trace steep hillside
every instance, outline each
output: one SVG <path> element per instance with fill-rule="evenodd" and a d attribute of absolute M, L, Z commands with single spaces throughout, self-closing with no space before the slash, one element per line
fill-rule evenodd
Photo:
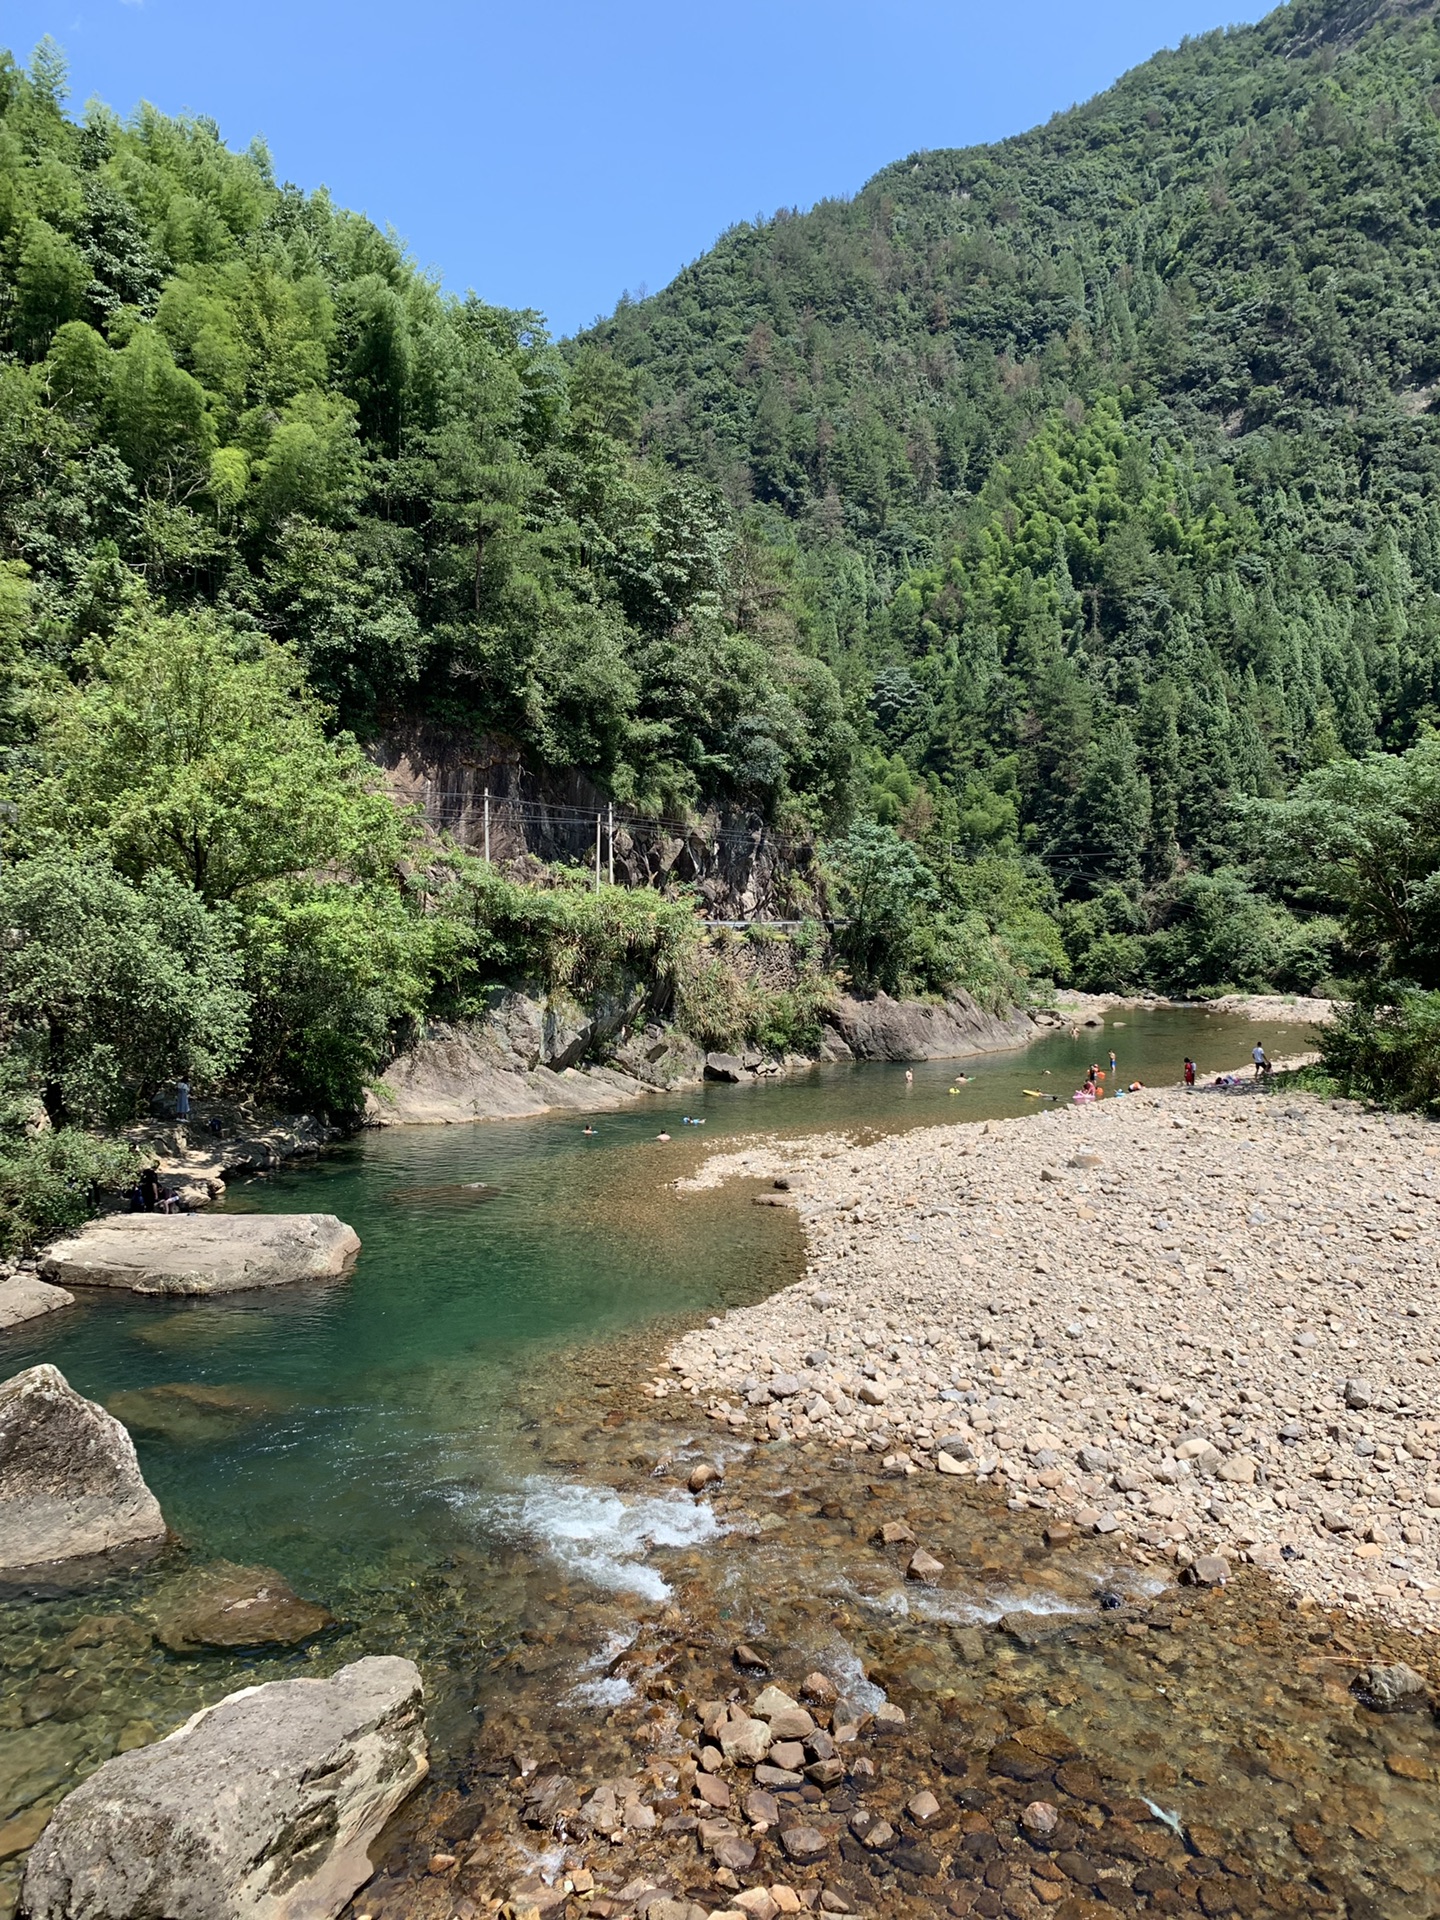
<path fill-rule="evenodd" d="M 140 110 L 125 124 L 102 108 L 66 117 L 63 61 L 47 43 L 24 73 L 0 54 L 0 539 L 21 650 L 70 672 L 83 642 L 108 635 L 142 602 L 153 611 L 207 610 L 228 626 L 290 644 L 340 722 L 369 734 L 398 712 L 507 738 L 534 766 L 584 770 L 619 798 L 676 809 L 702 796 L 820 820 L 845 803 L 852 745 L 828 671 L 747 623 L 733 582 L 725 511 L 706 488 L 635 456 L 631 383 L 598 355 L 563 364 L 535 316 L 444 298 L 370 222 L 277 182 L 265 150 L 228 151 L 213 124 Z"/>
<path fill-rule="evenodd" d="M 734 230 L 652 301 L 623 307 L 590 337 L 641 378 L 644 445 L 677 470 L 714 479 L 776 557 L 793 618 L 843 677 L 870 749 L 873 801 L 883 815 L 908 807 L 923 776 L 952 836 L 978 841 L 1022 832 L 1068 888 L 1160 878 L 1186 860 L 1221 860 L 1233 849 L 1232 797 L 1277 791 L 1335 753 L 1405 745 L 1440 714 L 1440 419 L 1440 304 L 1435 295 L 1440 188 L 1440 45 L 1433 0 L 1298 0 L 1253 28 L 1209 35 L 1151 59 L 1101 96 L 1023 137 L 985 148 L 917 154 L 877 176 L 856 198 Z"/>

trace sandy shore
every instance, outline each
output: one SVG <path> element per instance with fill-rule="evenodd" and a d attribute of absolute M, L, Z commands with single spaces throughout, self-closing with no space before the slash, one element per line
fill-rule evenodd
<path fill-rule="evenodd" d="M 1300 1593 L 1418 1628 L 1440 1627 L 1440 1303 L 1436 1290 L 1436 1206 L 1440 1135 L 1432 1126 L 1298 1094 L 1171 1090 L 1009 1121 L 911 1132 L 862 1147 L 838 1137 L 762 1140 L 708 1161 L 689 1186 L 712 1186 L 732 1178 L 783 1180 L 805 1224 L 808 1274 L 801 1284 L 683 1337 L 670 1352 L 673 1375 L 721 1427 L 869 1452 L 889 1473 L 941 1472 L 1003 1484 L 1013 1505 L 1035 1507 L 1182 1564 L 1213 1552 L 1268 1568 Z"/>

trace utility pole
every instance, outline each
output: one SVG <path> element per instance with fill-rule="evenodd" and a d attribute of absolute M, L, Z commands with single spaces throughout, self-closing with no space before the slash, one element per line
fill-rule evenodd
<path fill-rule="evenodd" d="M 614 886 L 614 815 L 612 802 L 607 803 L 608 815 L 608 877 L 610 886 Z"/>
<path fill-rule="evenodd" d="M 602 817 L 597 811 L 596 824 L 594 882 L 596 894 L 600 889 Z"/>
<path fill-rule="evenodd" d="M 484 790 L 484 859 L 489 864 L 491 857 L 490 830 L 490 792 L 488 786 Z"/>

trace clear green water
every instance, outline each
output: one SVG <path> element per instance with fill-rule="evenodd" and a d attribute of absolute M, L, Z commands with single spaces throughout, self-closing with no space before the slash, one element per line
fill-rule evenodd
<path fill-rule="evenodd" d="M 0 1339 L 2 1372 L 49 1360 L 86 1396 L 113 1401 L 135 1430 L 143 1467 L 171 1523 L 195 1552 L 275 1565 L 298 1587 L 330 1601 L 339 1587 L 369 1587 L 389 1556 L 405 1567 L 474 1534 L 473 1512 L 456 1521 L 455 1491 L 504 1483 L 514 1464 L 516 1385 L 582 1344 L 617 1340 L 614 1365 L 624 1366 L 624 1334 L 702 1317 L 781 1285 L 793 1273 L 797 1246 L 789 1219 L 719 1198 L 676 1198 L 667 1183 L 727 1134 L 766 1129 L 903 1127 L 1031 1112 L 1026 1086 L 1070 1094 L 1090 1060 L 1116 1047 L 1122 1080 L 1175 1081 L 1186 1052 L 1211 1069 L 1243 1061 L 1257 1033 L 1276 1051 L 1304 1044 L 1306 1035 L 1198 1012 L 1129 1012 L 1121 1029 L 1056 1035 L 1019 1052 L 959 1062 L 970 1081 L 953 1096 L 957 1064 L 880 1065 L 822 1068 L 772 1085 L 700 1087 L 596 1119 L 593 1140 L 574 1116 L 462 1127 L 396 1129 L 368 1135 L 314 1165 L 234 1187 L 228 1207 L 332 1212 L 356 1227 L 364 1247 L 353 1276 L 343 1284 L 184 1304 L 102 1296 Z M 152 1391 L 179 1383 L 230 1391 L 233 1409 L 178 1406 Z"/>
<path fill-rule="evenodd" d="M 792 1214 L 750 1206 L 743 1191 L 677 1195 L 672 1182 L 731 1135 L 768 1130 L 883 1129 L 1033 1112 L 1025 1087 L 1069 1095 L 1098 1050 L 1115 1044 L 1123 1078 L 1173 1082 L 1188 1051 L 1210 1069 L 1242 1062 L 1258 1033 L 1278 1052 L 1307 1038 L 1200 1012 L 1128 1013 L 1123 1027 L 963 1063 L 969 1081 L 954 1095 L 955 1064 L 821 1068 L 773 1085 L 701 1087 L 599 1118 L 591 1140 L 576 1117 L 373 1133 L 312 1165 L 234 1187 L 225 1204 L 240 1209 L 332 1211 L 358 1229 L 364 1249 L 346 1281 L 208 1301 L 148 1301 L 101 1293 L 0 1339 L 0 1378 L 41 1360 L 56 1363 L 78 1390 L 111 1406 L 133 1431 L 144 1470 L 181 1542 L 147 1568 L 78 1592 L 0 1592 L 0 1819 L 41 1811 L 119 1747 L 151 1739 L 235 1687 L 384 1650 L 417 1658 L 426 1674 L 432 1749 L 442 1777 L 486 1719 L 522 1711 L 528 1665 L 512 1659 L 533 1637 L 571 1649 L 580 1668 L 625 1618 L 699 1577 L 719 1533 L 712 1509 L 646 1477 L 668 1442 L 611 1407 L 636 1404 L 625 1385 L 655 1365 L 666 1334 L 790 1282 L 802 1249 Z M 306 1649 L 174 1656 L 152 1638 L 153 1623 L 207 1561 L 270 1566 L 337 1616 L 337 1630 Z M 0 1864 L 0 1915 L 18 1888 L 19 1857 Z M 121 1630 L 96 1642 L 95 1616 Z"/>

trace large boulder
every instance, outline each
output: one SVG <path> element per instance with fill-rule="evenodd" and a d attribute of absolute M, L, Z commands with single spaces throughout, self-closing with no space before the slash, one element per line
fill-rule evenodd
<path fill-rule="evenodd" d="M 336 1277 L 348 1270 L 361 1246 L 354 1229 L 329 1214 L 306 1213 L 285 1215 L 245 1214 L 198 1216 L 151 1214 L 118 1215 L 90 1223 L 74 1236 L 50 1246 L 41 1264 L 45 1277 L 72 1287 L 109 1287 L 156 1295 L 207 1295 Z"/>
<path fill-rule="evenodd" d="M 420 1674 L 412 1662 L 396 1657 L 368 1657 L 343 1668 L 330 1680 L 296 1678 L 241 1690 L 197 1714 L 166 1739 L 110 1760 L 60 1803 L 29 1857 L 19 1908 L 29 1920 L 332 1920 L 373 1873 L 367 1849 L 386 1821 L 428 1772 Z"/>
<path fill-rule="evenodd" d="M 1034 1036 L 1035 1026 L 1029 1015 L 1018 1010 L 1002 1015 L 988 1013 L 968 994 L 958 990 L 935 1002 L 896 1000 L 881 992 L 869 998 L 841 996 L 823 1015 L 856 1059 L 894 1061 L 953 1058 L 1018 1047 Z"/>
<path fill-rule="evenodd" d="M 124 1427 L 101 1407 L 77 1394 L 54 1365 L 40 1364 L 0 1384 L 0 1574 L 160 1543 L 167 1529 L 158 1504 L 142 1477 L 132 1442 Z"/>
<path fill-rule="evenodd" d="M 33 1271 L 18 1271 L 0 1276 L 0 1331 L 55 1310 L 73 1304 L 74 1296 L 62 1288 L 45 1283 Z"/>

